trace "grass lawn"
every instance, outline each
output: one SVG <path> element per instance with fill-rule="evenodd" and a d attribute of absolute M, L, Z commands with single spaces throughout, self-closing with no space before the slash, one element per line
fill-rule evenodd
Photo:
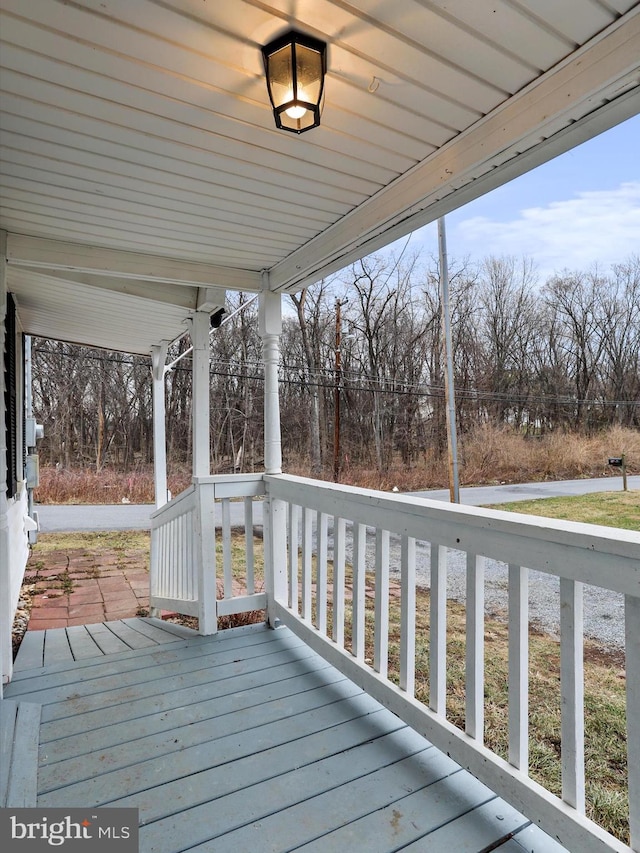
<path fill-rule="evenodd" d="M 640 490 L 601 492 L 579 496 L 530 500 L 493 505 L 491 508 L 546 517 L 576 521 L 608 526 L 631 530 L 640 531 Z"/>

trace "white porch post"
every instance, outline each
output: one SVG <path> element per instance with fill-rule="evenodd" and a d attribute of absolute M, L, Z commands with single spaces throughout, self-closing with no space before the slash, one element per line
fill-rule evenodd
<path fill-rule="evenodd" d="M 2 698 L 3 684 L 12 676 L 12 644 L 11 640 L 12 622 L 10 586 L 10 563 L 7 492 L 6 437 L 6 420 L 4 386 L 4 368 L 5 324 L 7 305 L 6 264 L 6 232 L 0 230 L 0 589 L 2 593 L 0 600 L 0 695 Z"/>
<path fill-rule="evenodd" d="M 191 333 L 193 349 L 192 378 L 193 460 L 193 477 L 210 475 L 210 378 L 209 374 L 210 358 L 209 338 L 210 326 L 209 312 L 196 312 L 191 320 Z"/>
<path fill-rule="evenodd" d="M 210 316 L 208 311 L 197 311 L 191 319 L 192 357 L 192 427 L 193 479 L 210 475 L 210 347 L 209 342 Z M 209 493 L 198 487 L 195 538 L 195 549 L 197 568 L 199 633 L 208 635 L 216 632 L 217 625 L 215 546 L 215 522 L 213 500 L 208 501 Z"/>
<path fill-rule="evenodd" d="M 155 500 L 156 510 L 167 503 L 167 473 L 166 438 L 165 387 L 164 383 L 167 342 L 152 346 L 152 385 L 153 407 L 153 443 L 154 465 Z"/>
<path fill-rule="evenodd" d="M 260 334 L 262 338 L 264 374 L 264 465 L 266 474 L 282 474 L 282 464 L 278 373 L 280 349 L 279 341 L 282 329 L 281 296 L 264 290 L 260 293 Z"/>
<path fill-rule="evenodd" d="M 260 294 L 259 321 L 263 347 L 264 382 L 264 465 L 266 474 L 282 474 L 282 462 L 278 374 L 282 321 L 281 296 L 265 288 Z M 286 601 L 286 503 L 282 500 L 270 498 L 267 491 L 264 510 L 265 584 L 267 596 L 267 621 L 271 627 L 275 627 L 275 600 Z"/>

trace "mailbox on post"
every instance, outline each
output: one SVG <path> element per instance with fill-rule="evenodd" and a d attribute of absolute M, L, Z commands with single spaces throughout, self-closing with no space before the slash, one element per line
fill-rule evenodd
<path fill-rule="evenodd" d="M 621 473 L 623 478 L 623 490 L 627 492 L 627 478 L 626 473 L 625 454 L 623 454 L 619 457 L 609 457 L 608 462 L 609 466 L 614 467 L 620 468 L 622 469 Z"/>

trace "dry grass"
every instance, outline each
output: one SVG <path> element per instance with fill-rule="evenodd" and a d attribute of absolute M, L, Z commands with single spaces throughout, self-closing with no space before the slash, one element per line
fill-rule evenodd
<path fill-rule="evenodd" d="M 460 441 L 460 480 L 462 485 L 532 482 L 546 480 L 607 476 L 617 473 L 607 465 L 608 457 L 626 453 L 628 474 L 640 473 L 640 432 L 615 428 L 591 437 L 562 434 L 547 435 L 539 438 L 526 438 L 518 432 L 483 425 Z M 40 485 L 35 494 L 36 500 L 44 504 L 81 504 L 121 503 L 124 499 L 133 503 L 152 503 L 154 499 L 153 473 L 151 469 L 124 473 L 106 467 L 97 473 L 92 469 L 60 469 L 41 467 Z M 396 486 L 400 491 L 412 491 L 429 488 L 444 488 L 448 486 L 447 458 L 439 458 L 428 452 L 420 462 L 408 467 L 397 461 L 381 474 L 372 465 L 348 466 L 342 473 L 340 482 L 366 488 L 389 490 Z M 176 496 L 190 484 L 191 472 L 182 468 L 169 473 L 169 488 Z M 310 476 L 308 460 L 288 459 L 286 469 L 289 473 Z M 332 480 L 332 470 L 326 469 L 324 478 Z"/>
<path fill-rule="evenodd" d="M 473 432 L 461 438 L 459 455 L 460 483 L 465 486 L 508 483 L 520 483 L 617 475 L 620 469 L 611 469 L 607 463 L 608 457 L 626 454 L 628 474 L 640 473 L 640 432 L 616 427 L 591 437 L 568 434 L 553 434 L 528 439 L 520 433 L 507 428 L 500 429 L 489 425 L 481 425 Z M 398 461 L 381 474 L 372 466 L 348 466 L 341 472 L 341 482 L 365 488 L 389 490 L 396 486 L 400 491 L 413 491 L 430 488 L 448 488 L 448 470 L 446 457 L 436 457 L 429 451 L 421 461 L 409 468 Z M 309 476 L 304 463 L 287 465 L 287 471 L 304 476 Z M 332 472 L 327 471 L 324 478 L 332 479 Z"/>
<path fill-rule="evenodd" d="M 590 437 L 567 434 L 551 434 L 537 438 L 527 438 L 508 429 L 498 430 L 487 426 L 480 428 L 463 443 L 463 482 L 468 485 L 480 482 L 529 482 L 552 479 L 556 480 L 586 477 L 608 476 L 616 472 L 607 465 L 608 457 L 626 454 L 629 474 L 640 471 L 640 432 L 615 427 Z"/>
<path fill-rule="evenodd" d="M 41 467 L 40 472 L 40 485 L 35 491 L 35 501 L 44 504 L 118 504 L 124 502 L 135 504 L 153 503 L 155 499 L 153 470 L 139 470 L 134 472 L 124 473 L 106 467 L 97 473 L 93 468 L 59 469 L 52 467 Z M 175 496 L 188 486 L 191 480 L 191 472 L 177 471 L 169 477 L 169 488 Z"/>

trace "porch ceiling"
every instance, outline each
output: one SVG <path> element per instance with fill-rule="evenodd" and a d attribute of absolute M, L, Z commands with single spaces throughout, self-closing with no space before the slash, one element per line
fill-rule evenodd
<path fill-rule="evenodd" d="M 377 2 L 333 0 L 218 0 L 76 0 L 2 0 L 0 227 L 8 232 L 9 289 L 17 291 L 24 331 L 92 343 L 108 321 L 107 346 L 145 352 L 149 341 L 180 334 L 184 318 L 199 304 L 213 309 L 223 303 L 223 288 L 295 290 L 376 249 L 640 111 L 640 2 L 633 0 L 381 0 Z M 260 47 L 291 26 L 328 42 L 328 73 L 322 126 L 299 137 L 275 129 L 267 98 Z"/>

